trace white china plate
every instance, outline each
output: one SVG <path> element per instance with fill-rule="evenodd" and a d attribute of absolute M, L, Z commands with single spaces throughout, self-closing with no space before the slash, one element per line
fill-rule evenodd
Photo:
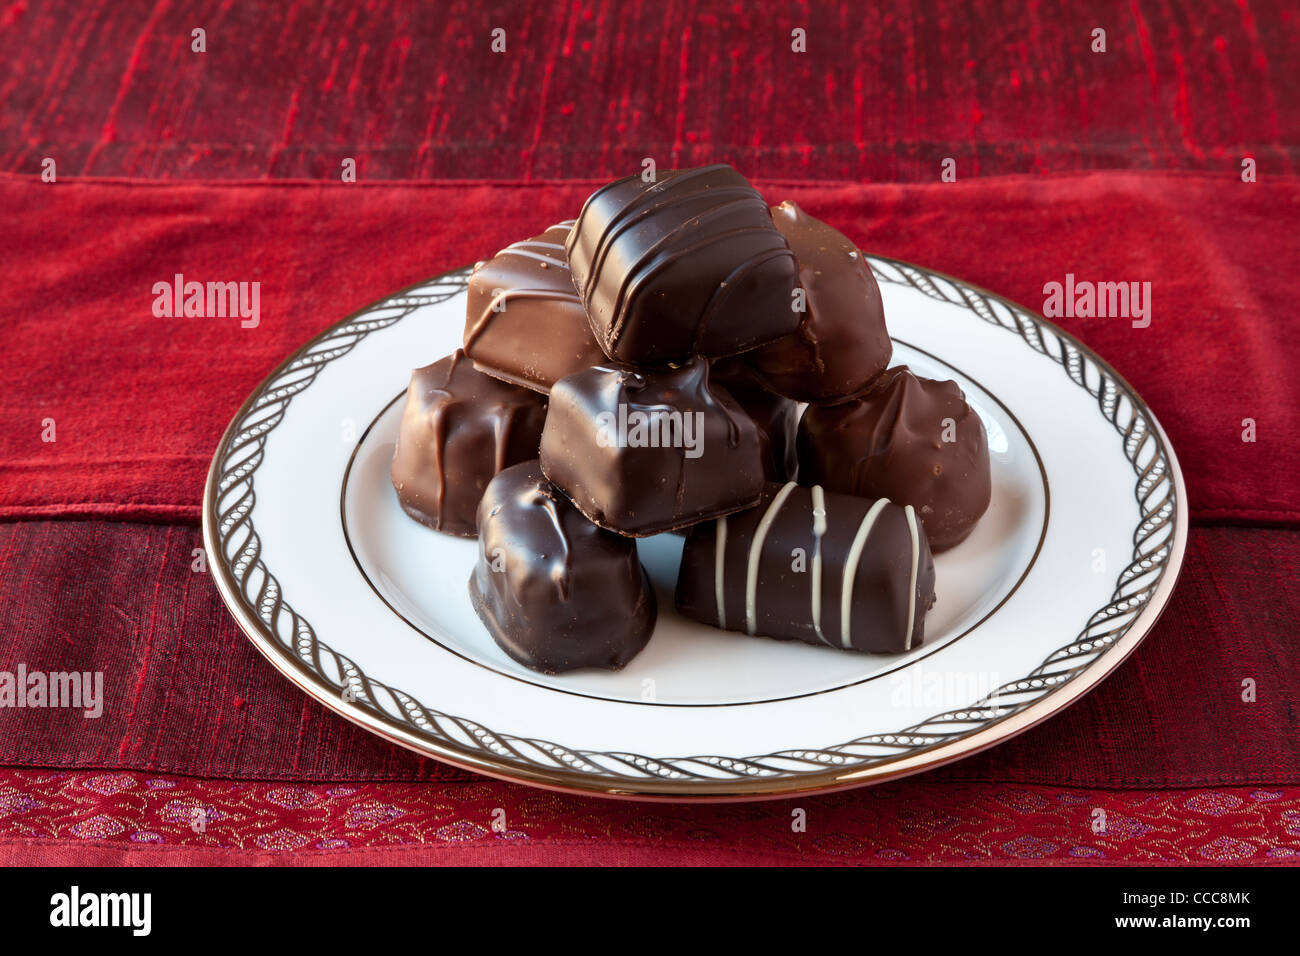
<path fill-rule="evenodd" d="M 1174 453 L 1149 408 L 1104 361 L 1056 326 L 1011 302 L 947 276 L 894 260 L 868 256 L 881 286 L 896 358 L 926 377 L 956 379 L 986 426 L 993 463 L 993 503 L 971 537 L 936 559 L 936 604 L 927 619 L 925 644 L 902 655 L 863 655 L 721 631 L 678 617 L 671 603 L 682 539 L 668 534 L 639 542 L 640 554 L 659 591 L 659 619 L 650 645 L 621 672 L 583 671 L 552 677 L 523 669 L 494 644 L 471 608 L 466 587 L 477 543 L 438 534 L 404 516 L 388 477 L 409 372 L 456 349 L 463 326 L 467 270 L 450 273 L 396 294 L 340 322 L 294 354 L 256 389 L 227 428 L 210 469 L 204 503 L 204 539 L 221 594 L 245 633 L 268 659 L 308 694 L 373 732 L 432 757 L 494 776 L 556 789 L 638 798 L 753 798 L 861 785 L 937 766 L 1003 741 L 1069 705 L 1116 667 L 1145 636 L 1171 596 L 1188 534 L 1185 491 Z"/>

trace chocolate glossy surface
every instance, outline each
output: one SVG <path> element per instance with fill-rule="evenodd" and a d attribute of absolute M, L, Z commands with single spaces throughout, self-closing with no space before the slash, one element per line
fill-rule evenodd
<path fill-rule="evenodd" d="M 885 324 L 883 305 L 878 285 L 865 259 L 849 239 L 827 224 L 806 214 L 794 202 L 784 202 L 772 208 L 773 223 L 785 237 L 798 262 L 798 280 L 806 295 L 801 324 L 794 333 L 763 346 L 747 356 L 772 390 L 797 401 L 821 403 L 838 401 L 862 392 L 888 365 L 893 351 Z"/>
<path fill-rule="evenodd" d="M 695 358 L 680 367 L 640 370 L 610 362 L 561 379 L 553 388 L 541 443 L 541 463 L 545 474 L 596 524 L 625 535 L 644 536 L 679 528 L 754 504 L 764 482 L 763 454 L 757 427 L 723 388 L 710 383 L 708 362 Z"/>
<path fill-rule="evenodd" d="M 759 193 L 731 166 L 719 165 L 676 171 L 661 171 L 652 183 L 634 175 L 600 188 L 587 201 L 568 240 L 568 261 L 597 339 L 610 358 L 633 364 L 657 364 L 679 361 L 693 354 L 713 357 L 737 353 L 796 330 L 800 317 L 792 308 L 792 294 L 797 280 L 795 259 Z"/>
<path fill-rule="evenodd" d="M 918 378 L 903 365 L 890 369 L 861 398 L 831 406 L 808 406 L 799 428 L 798 445 L 801 478 L 836 491 L 868 497 L 885 497 L 914 507 L 924 523 L 932 547 L 937 553 L 964 541 L 987 508 L 991 497 L 990 460 L 984 426 L 955 382 Z"/>
<path fill-rule="evenodd" d="M 477 370 L 461 350 L 433 364 L 413 371 L 407 393 L 390 474 L 402 508 L 409 516 L 436 530 L 461 536 L 475 536 L 477 505 L 489 481 L 504 467 L 536 457 L 546 413 L 546 398 L 539 393 L 502 382 Z"/>
<path fill-rule="evenodd" d="M 776 394 L 765 387 L 757 373 L 742 355 L 712 361 L 711 381 L 723 387 L 757 426 L 764 460 L 764 477 L 770 481 L 782 482 L 796 478 L 797 472 L 796 436 L 801 411 L 798 403 Z"/>
<path fill-rule="evenodd" d="M 879 653 L 900 653 L 921 645 L 924 638 L 924 616 L 934 601 L 934 566 L 926 538 L 913 509 L 882 500 L 875 501 L 828 492 L 820 487 L 768 484 L 757 507 L 692 528 L 684 547 L 675 600 L 678 611 L 691 619 L 722 628 L 841 649 Z"/>
<path fill-rule="evenodd" d="M 494 640 L 513 658 L 531 669 L 553 674 L 588 667 L 616 670 L 626 665 L 649 641 L 656 618 L 656 598 L 637 556 L 635 540 L 600 529 L 587 520 L 543 475 L 538 460 L 509 467 L 491 481 L 479 506 L 479 558 L 468 584 L 473 606 Z"/>
<path fill-rule="evenodd" d="M 594 337 L 572 279 L 564 246 L 573 222 L 556 224 L 540 235 L 511 245 L 475 268 L 469 279 L 464 350 L 480 370 L 509 382 L 545 392 L 561 377 L 606 360 Z"/>

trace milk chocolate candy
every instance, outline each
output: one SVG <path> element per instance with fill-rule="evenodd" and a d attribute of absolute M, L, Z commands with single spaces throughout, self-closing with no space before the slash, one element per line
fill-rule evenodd
<path fill-rule="evenodd" d="M 536 458 L 546 411 L 545 395 L 499 381 L 476 370 L 461 350 L 411 374 L 390 474 L 401 506 L 409 516 L 438 531 L 472 538 L 476 532 L 476 513 L 480 497 L 494 475 L 509 465 Z"/>
<path fill-rule="evenodd" d="M 681 361 L 693 353 L 713 357 L 738 353 L 795 331 L 801 317 L 793 308 L 797 265 L 785 239 L 775 228 L 766 202 L 731 166 L 717 165 L 686 170 L 661 172 L 653 183 L 634 175 L 602 187 L 587 200 L 567 243 L 569 264 L 597 339 L 609 357 L 633 365 Z"/>
<path fill-rule="evenodd" d="M 799 283 L 805 294 L 801 324 L 794 333 L 763 346 L 747 356 L 769 387 L 778 394 L 803 402 L 824 403 L 839 401 L 864 391 L 889 364 L 893 347 L 886 329 L 880 289 L 865 259 L 849 239 L 825 223 L 806 214 L 792 201 L 771 208 L 774 224 L 788 242 L 798 262 Z"/>
<path fill-rule="evenodd" d="M 591 331 L 582 302 L 575 289 L 563 246 L 572 226 L 572 221 L 556 225 L 538 236 L 512 245 L 475 267 L 468 284 L 467 313 L 463 344 L 464 350 L 480 371 L 512 383 L 547 393 L 557 379 L 606 360 Z"/>
<path fill-rule="evenodd" d="M 597 528 L 570 505 L 570 501 L 544 477 L 536 460 L 506 468 L 490 482 L 478 509 L 479 557 L 468 584 L 471 602 L 493 639 L 511 657 L 531 669 L 553 674 L 587 667 L 620 670 L 646 645 L 654 628 L 657 600 L 638 558 L 634 540 Z"/>
<path fill-rule="evenodd" d="M 848 402 L 826 406 L 809 406 L 801 422 L 798 440 L 801 479 L 821 483 L 831 490 L 868 497 L 885 497 L 914 507 L 923 522 L 933 550 L 940 553 L 967 538 L 991 500 L 991 465 L 984 426 L 955 382 L 919 378 L 902 365 L 886 371 L 865 395 Z"/>
<path fill-rule="evenodd" d="M 875 653 L 901 653 L 919 646 L 924 638 L 924 619 L 934 600 L 934 565 L 924 531 L 913 509 L 880 499 L 874 501 L 825 491 L 822 487 L 768 484 L 757 507 L 693 527 L 684 546 L 675 599 L 677 610 L 690 619 L 726 629 L 847 650 Z"/>
<path fill-rule="evenodd" d="M 725 388 L 758 428 L 764 463 L 764 475 L 767 480 L 781 482 L 795 479 L 797 472 L 796 436 L 801 410 L 798 403 L 773 393 L 763 385 L 757 373 L 745 360 L 745 356 L 734 356 L 713 361 L 710 374 L 712 382 Z"/>
<path fill-rule="evenodd" d="M 575 506 L 595 524 L 624 535 L 644 536 L 672 530 L 752 505 L 758 499 L 765 477 L 758 429 L 725 390 L 710 383 L 708 362 L 694 358 L 682 366 L 658 370 L 636 369 L 615 363 L 596 366 L 560 380 L 553 387 L 541 443 L 541 466 L 547 477 L 571 498 Z"/>

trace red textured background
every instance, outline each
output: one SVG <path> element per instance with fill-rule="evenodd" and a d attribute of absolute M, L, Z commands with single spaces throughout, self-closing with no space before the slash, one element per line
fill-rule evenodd
<path fill-rule="evenodd" d="M 953 156 L 967 177 L 1083 169 L 1228 170 L 1250 154 L 1273 176 L 1293 173 L 1300 102 L 1294 92 L 1300 17 L 1292 4 L 1220 0 L 1192 3 L 913 2 L 896 4 L 707 2 L 555 3 L 299 3 L 166 2 L 36 3 L 11 0 L 0 12 L 0 57 L 10 74 L 0 80 L 0 168 L 35 171 L 44 156 L 57 155 L 66 174 L 167 178 L 337 178 L 340 156 L 354 156 L 364 179 L 608 179 L 654 155 L 664 168 L 726 160 L 758 178 L 935 181 L 940 157 Z M 490 52 L 491 29 L 507 30 L 507 54 Z M 207 30 L 207 54 L 190 53 L 193 28 Z M 790 53 L 793 28 L 807 30 L 807 54 Z M 1108 53 L 1090 53 L 1091 31 L 1106 29 Z"/>
<path fill-rule="evenodd" d="M 1300 662 L 1294 636 L 1300 559 L 1300 394 L 1292 370 L 1300 342 L 1290 297 L 1298 266 L 1300 14 L 1284 3 L 1124 4 L 918 3 L 879 10 L 853 4 L 446 4 L 0 3 L 0 414 L 0 667 L 104 670 L 110 707 L 97 722 L 58 711 L 0 711 L 0 860 L 573 862 L 1284 861 L 1300 858 Z M 1194 521 L 1184 576 L 1166 615 L 1132 660 L 1074 708 L 1006 745 L 934 773 L 866 791 L 807 799 L 808 833 L 790 832 L 790 801 L 743 807 L 647 808 L 553 795 L 474 777 L 387 745 L 303 698 L 258 657 L 223 609 L 207 576 L 190 573 L 203 474 L 218 436 L 244 396 L 286 354 L 312 334 L 396 287 L 475 260 L 574 211 L 595 182 L 636 169 L 647 155 L 663 167 L 730 160 L 775 199 L 794 198 L 871 250 L 936 267 L 1038 308 L 1044 282 L 1076 276 L 1153 282 L 1153 326 L 1141 331 L 1115 319 L 1064 320 L 1138 388 L 1167 428 L 1186 472 Z M 262 325 L 152 318 L 151 285 L 174 274 L 262 282 Z M 357 159 L 359 183 L 338 182 L 343 158 Z M 1259 182 L 1241 183 L 1241 158 L 1258 161 Z M 937 181 L 943 158 L 956 159 L 958 182 Z M 507 53 L 489 52 L 492 28 L 507 30 Z M 807 54 L 790 52 L 792 28 L 807 30 Z M 1093 28 L 1107 30 L 1108 53 L 1089 51 Z M 43 418 L 57 419 L 58 442 L 39 441 Z M 193 28 L 206 29 L 208 53 L 190 52 Z M 1239 441 L 1245 417 L 1257 420 L 1258 442 Z M 56 160 L 57 183 L 38 179 L 44 157 Z M 1257 702 L 1240 701 L 1242 678 L 1257 681 Z M 200 833 L 188 825 L 195 806 L 212 822 Z M 1090 826 L 1099 807 L 1113 823 L 1102 835 Z M 498 806 L 510 822 L 503 833 L 488 824 Z"/>

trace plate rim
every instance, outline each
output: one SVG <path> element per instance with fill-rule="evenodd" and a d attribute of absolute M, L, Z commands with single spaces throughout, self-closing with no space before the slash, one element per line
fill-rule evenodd
<path fill-rule="evenodd" d="M 219 594 L 245 635 L 269 662 L 304 692 L 338 714 L 389 741 L 466 770 L 556 791 L 616 798 L 676 801 L 769 799 L 813 792 L 830 792 L 895 779 L 965 758 L 1016 736 L 1076 702 L 1127 659 L 1165 611 L 1182 569 L 1188 526 L 1186 490 L 1178 460 L 1162 426 L 1140 395 L 1113 367 L 1079 339 L 1037 313 L 994 292 L 935 270 L 881 255 L 864 253 L 879 280 L 910 285 L 925 295 L 974 312 L 976 317 L 1018 334 L 1032 348 L 1056 362 L 1076 384 L 1093 394 L 1086 382 L 1086 366 L 1077 379 L 1065 362 L 1067 342 L 1081 362 L 1091 362 L 1098 371 L 1098 402 L 1110 381 L 1117 415 L 1121 398 L 1131 404 L 1130 426 L 1141 417 L 1149 422 L 1130 461 L 1133 465 L 1148 437 L 1156 442 L 1152 460 L 1168 463 L 1146 494 L 1167 478 L 1172 528 L 1162 546 L 1168 549 L 1139 611 L 1095 657 L 1074 674 L 1008 714 L 986 718 L 977 729 L 897 755 L 872 758 L 867 763 L 821 762 L 826 769 L 761 771 L 758 760 L 780 758 L 780 753 L 748 758 L 648 757 L 631 754 L 599 754 L 629 766 L 697 761 L 718 771 L 718 759 L 741 768 L 734 777 L 662 776 L 618 776 L 600 764 L 585 772 L 536 762 L 475 721 L 445 715 L 417 703 L 421 710 L 474 729 L 469 735 L 501 748 L 495 753 L 468 746 L 445 734 L 440 738 L 410 730 L 373 702 L 375 686 L 383 688 L 395 702 L 414 699 L 365 675 L 352 661 L 323 643 L 273 587 L 268 599 L 267 582 L 275 579 L 263 564 L 262 601 L 272 616 L 284 608 L 312 634 L 309 648 L 318 664 L 322 647 L 349 680 L 335 684 L 290 651 L 246 598 L 222 542 L 218 505 L 223 478 L 237 477 L 225 491 L 248 479 L 248 491 L 238 500 L 255 499 L 251 481 L 265 436 L 277 425 L 286 405 L 251 428 L 244 420 L 278 390 L 271 386 L 294 371 L 311 373 L 287 389 L 289 399 L 312 383 L 321 367 L 348 352 L 369 333 L 395 324 L 420 306 L 442 302 L 460 293 L 469 267 L 452 270 L 396 290 L 335 322 L 291 353 L 250 392 L 228 424 L 214 452 L 205 483 L 202 511 L 203 539 Z M 351 328 L 366 316 L 396 305 L 407 293 L 450 285 L 450 291 L 393 316 L 371 321 L 372 328 Z M 1070 643 L 1047 656 L 1040 668 L 1082 639 L 1096 617 L 1114 605 L 1134 560 L 1120 573 L 1113 596 Z M 547 742 L 508 737 L 545 753 L 559 752 L 561 762 L 583 761 L 585 753 Z M 233 471 L 221 469 L 237 435 L 258 445 Z M 249 523 L 250 537 L 235 554 L 252 558 L 247 577 L 261 565 L 255 531 Z M 1024 321 L 1042 343 L 1044 329 L 1057 338 L 1061 359 L 1029 340 Z M 313 350 L 331 338 L 354 338 L 321 360 L 310 362 Z M 249 519 L 252 503 L 232 526 L 224 529 L 227 537 Z M 994 316 L 993 303 L 999 304 L 1014 322 L 1008 326 Z M 957 300 L 944 295 L 934 278 L 956 290 Z M 883 274 L 876 264 L 890 266 L 902 279 Z M 1124 437 L 1124 429 L 1102 408 L 1102 414 Z M 826 749 L 781 753 L 832 754 Z M 1135 493 L 1142 508 L 1141 476 Z M 1150 518 L 1142 511 L 1137 528 Z M 981 299 L 989 314 L 975 307 Z"/>

